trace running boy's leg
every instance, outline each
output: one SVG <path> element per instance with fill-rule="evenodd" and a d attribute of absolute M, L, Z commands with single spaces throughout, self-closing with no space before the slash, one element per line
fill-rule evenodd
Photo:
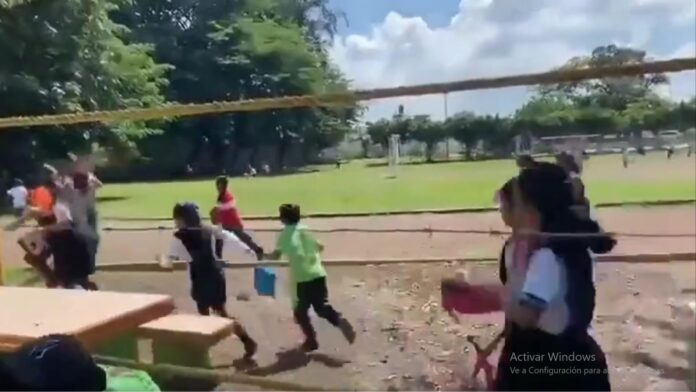
<path fill-rule="evenodd" d="M 305 337 L 305 341 L 302 345 L 303 350 L 308 351 L 314 351 L 319 347 L 316 338 L 316 333 L 311 323 L 309 316 L 309 312 L 312 302 L 312 289 L 311 282 L 305 282 L 303 283 L 298 283 L 296 290 L 297 301 L 294 310 L 294 317 L 296 322 L 300 327 Z"/>
<path fill-rule="evenodd" d="M 215 250 L 214 248 L 215 253 L 215 257 L 220 260 L 221 260 L 223 256 L 223 252 L 224 244 L 223 240 L 216 239 L 215 242 Z"/>
<path fill-rule="evenodd" d="M 310 299 L 313 308 L 318 316 L 323 318 L 330 322 L 334 326 L 339 328 L 347 340 L 351 343 L 353 343 L 355 339 L 355 332 L 351 324 L 338 312 L 328 303 L 328 290 L 325 276 L 306 283 L 309 285 L 311 294 Z"/>
<path fill-rule="evenodd" d="M 256 352 L 258 347 L 256 342 L 251 338 L 245 329 L 235 318 L 230 316 L 223 305 L 215 305 L 211 307 L 214 313 L 218 316 L 230 319 L 234 322 L 233 328 L 233 332 L 240 340 L 243 343 L 245 351 L 244 359 L 251 359 Z"/>
<path fill-rule="evenodd" d="M 263 255 L 264 251 L 262 247 L 257 244 L 249 234 L 245 232 L 243 228 L 235 228 L 237 229 L 228 230 L 232 232 L 245 244 L 257 255 Z"/>
<path fill-rule="evenodd" d="M 196 303 L 197 307 L 197 310 L 199 314 L 205 316 L 209 316 L 210 314 L 210 307 L 206 305 L 199 302 Z"/>

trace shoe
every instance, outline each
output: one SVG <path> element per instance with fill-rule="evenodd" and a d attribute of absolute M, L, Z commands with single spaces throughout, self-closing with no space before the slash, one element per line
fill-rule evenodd
<path fill-rule="evenodd" d="M 307 339 L 300 347 L 300 349 L 304 352 L 311 352 L 316 351 L 319 347 L 318 342 L 314 339 Z"/>
<path fill-rule="evenodd" d="M 350 344 L 354 344 L 356 337 L 356 333 L 353 327 L 350 323 L 349 321 L 344 318 L 342 318 L 339 323 L 338 327 L 346 339 Z"/>
<path fill-rule="evenodd" d="M 258 346 L 256 342 L 249 338 L 247 338 L 243 343 L 245 352 L 244 359 L 247 360 L 251 360 L 256 353 L 257 352 Z"/>

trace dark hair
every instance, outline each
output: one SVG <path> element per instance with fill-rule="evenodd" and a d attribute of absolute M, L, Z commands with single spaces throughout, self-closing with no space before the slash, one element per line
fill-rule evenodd
<path fill-rule="evenodd" d="M 223 175 L 224 176 L 218 176 L 216 179 L 216 185 L 222 185 L 225 187 L 229 186 L 228 185 L 228 179 L 227 177 Z"/>
<path fill-rule="evenodd" d="M 79 390 L 102 391 L 106 389 L 106 373 L 94 360 L 86 349 L 75 337 L 63 335 L 49 335 L 23 345 L 19 350 L 4 359 L 4 372 L 9 373 L 12 378 L 9 383 L 10 387 L 14 386 L 18 390 Z"/>
<path fill-rule="evenodd" d="M 74 187 L 79 190 L 84 190 L 88 188 L 89 184 L 89 176 L 87 173 L 81 172 L 77 172 L 72 175 Z"/>
<path fill-rule="evenodd" d="M 14 182 L 14 186 L 23 186 L 24 184 L 24 182 L 20 179 L 15 179 Z"/>
<path fill-rule="evenodd" d="M 539 213 L 541 221 L 540 231 L 548 233 L 584 233 L 595 234 L 601 231 L 597 223 L 576 214 L 572 207 L 575 204 L 572 185 L 566 172 L 563 168 L 555 164 L 543 162 L 537 164 L 534 168 L 523 170 L 518 177 L 518 188 L 524 201 L 533 207 Z M 606 237 L 591 236 L 593 237 L 555 237 L 544 240 L 545 244 L 557 252 L 582 250 L 586 253 L 588 247 L 597 253 L 604 253 L 612 248 L 615 243 L 613 239 Z"/>
<path fill-rule="evenodd" d="M 173 218 L 178 219 L 184 222 L 187 227 L 201 227 L 201 220 L 198 209 L 197 205 L 193 203 L 177 203 L 173 209 Z"/>
<path fill-rule="evenodd" d="M 224 189 L 227 189 L 228 185 L 228 178 L 225 176 L 218 176 L 216 179 L 216 185 L 218 186 L 222 185 Z M 223 192 L 219 192 L 217 199 L 218 203 L 223 201 L 224 191 Z"/>
<path fill-rule="evenodd" d="M 562 168 L 568 172 L 580 173 L 580 167 L 577 162 L 574 156 L 567 152 L 563 152 L 555 156 L 557 162 Z"/>
<path fill-rule="evenodd" d="M 509 204 L 511 204 L 513 199 L 513 190 L 516 179 L 517 178 L 513 177 L 506 182 L 498 191 L 497 194 L 499 201 L 504 201 Z"/>
<path fill-rule="evenodd" d="M 521 168 L 529 168 L 537 164 L 537 162 L 532 156 L 527 154 L 524 154 L 517 157 L 516 162 L 517 166 Z"/>
<path fill-rule="evenodd" d="M 279 209 L 279 215 L 280 219 L 284 224 L 293 225 L 299 223 L 301 216 L 301 210 L 299 205 L 293 204 L 282 204 Z"/>

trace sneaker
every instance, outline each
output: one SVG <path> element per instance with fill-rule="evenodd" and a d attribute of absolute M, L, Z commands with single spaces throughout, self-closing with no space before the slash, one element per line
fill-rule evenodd
<path fill-rule="evenodd" d="M 346 339 L 350 344 L 354 344 L 356 337 L 356 333 L 353 327 L 350 323 L 349 321 L 344 318 L 342 318 L 339 323 L 338 329 L 339 328 Z"/>
<path fill-rule="evenodd" d="M 308 339 L 304 341 L 300 347 L 300 349 L 304 352 L 311 352 L 316 351 L 319 347 L 318 342 L 314 339 Z"/>

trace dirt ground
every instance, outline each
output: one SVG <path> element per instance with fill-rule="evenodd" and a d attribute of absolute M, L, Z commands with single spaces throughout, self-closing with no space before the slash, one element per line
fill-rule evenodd
<path fill-rule="evenodd" d="M 436 388 L 451 390 L 481 388 L 469 376 L 474 362 L 465 335 L 477 335 L 486 343 L 502 326 L 502 314 L 472 317 L 457 325 L 439 309 L 439 283 L 442 276 L 452 273 L 459 265 L 433 264 L 354 267 L 332 267 L 328 269 L 332 303 L 355 324 L 360 335 L 355 345 L 349 346 L 335 329 L 323 320 L 315 320 L 321 346 L 318 352 L 307 357 L 293 350 L 302 337 L 292 320 L 285 270 L 278 270 L 280 293 L 276 299 L 260 298 L 252 295 L 250 301 L 235 301 L 238 292 L 253 293 L 252 270 L 228 270 L 228 309 L 243 322 L 260 345 L 257 368 L 241 370 L 234 360 L 241 356 L 241 347 L 235 339 L 227 339 L 213 349 L 214 362 L 222 370 L 247 371 L 253 374 L 334 389 L 395 390 L 424 390 Z M 687 368 L 684 341 L 675 337 L 670 299 L 696 299 L 696 265 L 692 262 L 664 264 L 599 264 L 597 273 L 598 291 L 594 333 L 608 356 L 613 387 L 617 390 L 684 390 Z M 319 235 L 327 247 L 326 259 L 497 256 L 503 239 L 489 236 L 446 234 L 380 234 L 343 233 Z M 696 209 L 692 206 L 663 208 L 602 209 L 599 216 L 606 230 L 634 233 L 696 233 Z M 306 223 L 315 228 L 355 227 L 360 228 L 416 228 L 503 229 L 496 214 L 454 214 L 310 220 Z M 193 312 L 195 308 L 188 295 L 188 282 L 185 272 L 162 273 L 101 273 L 96 277 L 103 290 L 167 293 L 173 296 L 181 312 Z M 103 236 L 99 262 L 148 261 L 166 249 L 168 232 L 107 232 Z M 695 237 L 675 239 L 620 238 L 616 253 L 696 252 Z M 9 233 L 3 241 L 6 264 L 22 265 L 13 239 L 18 233 Z M 497 279 L 495 266 L 468 266 L 473 280 L 490 281 Z M 272 247 L 274 234 L 258 233 L 257 237 L 262 244 Z M 275 222 L 249 222 L 252 229 L 278 227 Z M 235 387 L 222 385 L 220 389 Z"/>

